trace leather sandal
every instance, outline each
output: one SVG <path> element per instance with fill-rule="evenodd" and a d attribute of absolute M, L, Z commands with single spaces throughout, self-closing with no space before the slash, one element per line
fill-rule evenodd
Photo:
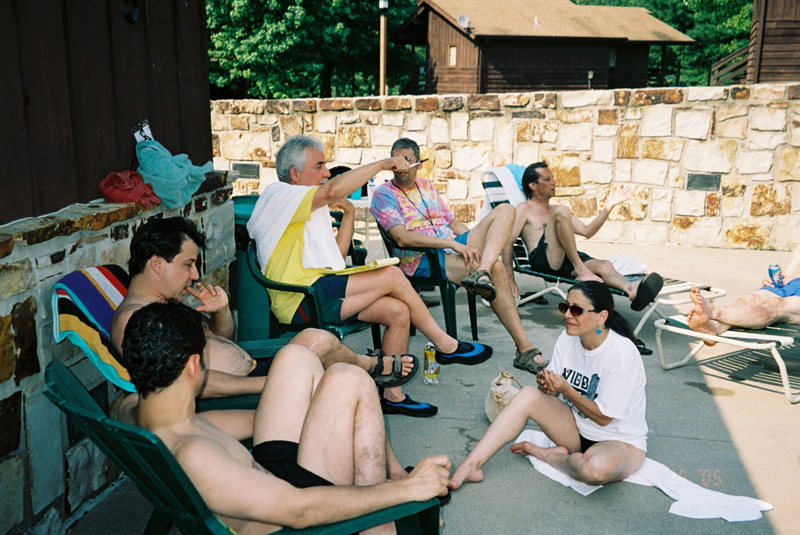
<path fill-rule="evenodd" d="M 515 358 L 513 362 L 514 367 L 520 369 L 527 371 L 535 375 L 546 368 L 550 361 L 541 363 L 534 360 L 535 356 L 541 355 L 541 351 L 535 347 L 522 353 L 515 351 Z"/>
<path fill-rule="evenodd" d="M 390 374 L 384 374 L 384 361 L 385 353 L 380 349 L 375 350 L 368 350 L 366 354 L 371 357 L 377 357 L 377 362 L 369 374 L 374 380 L 377 386 L 384 388 L 401 386 L 411 381 L 418 371 L 419 365 L 419 360 L 415 355 L 407 354 L 392 355 L 394 364 Z M 402 376 L 402 357 L 410 356 L 413 360 L 413 367 L 407 375 Z"/>
<path fill-rule="evenodd" d="M 461 280 L 461 285 L 466 288 L 466 289 L 488 301 L 494 300 L 496 296 L 496 291 L 491 279 L 490 273 L 485 270 L 477 270 L 470 273 L 468 276 Z"/>

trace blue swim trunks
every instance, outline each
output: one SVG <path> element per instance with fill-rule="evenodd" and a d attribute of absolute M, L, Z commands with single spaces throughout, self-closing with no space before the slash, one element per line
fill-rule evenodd
<path fill-rule="evenodd" d="M 430 277 L 431 275 L 429 262 L 427 256 L 423 256 L 420 260 L 417 268 L 414 273 L 414 276 L 423 277 Z M 470 231 L 468 231 L 460 235 L 455 236 L 454 241 L 464 245 L 466 245 L 468 236 Z M 439 249 L 438 251 L 439 262 L 440 266 L 445 267 L 445 249 Z M 445 280 L 447 275 L 443 273 Z"/>
<path fill-rule="evenodd" d="M 782 287 L 778 288 L 771 286 L 765 286 L 759 289 L 770 291 L 775 294 L 779 297 L 784 298 L 794 296 L 800 297 L 800 278 L 795 278 L 787 283 Z"/>

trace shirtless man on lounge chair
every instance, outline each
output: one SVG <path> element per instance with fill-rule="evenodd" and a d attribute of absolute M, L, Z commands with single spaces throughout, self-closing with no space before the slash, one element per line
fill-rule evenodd
<path fill-rule="evenodd" d="M 444 455 L 423 459 L 409 475 L 403 470 L 386 438 L 380 403 L 373 381 L 363 369 L 339 362 L 325 370 L 316 354 L 304 347 L 290 343 L 277 353 L 256 411 L 195 411 L 195 400 L 208 378 L 206 340 L 202 314 L 175 301 L 149 304 L 132 314 L 126 326 L 123 347 L 132 380 L 138 391 L 124 399 L 119 406 L 118 418 L 154 432 L 171 451 L 211 511 L 233 532 L 244 535 L 275 532 L 282 527 L 301 528 L 344 520 L 410 501 L 423 501 L 447 492 L 450 462 Z M 371 534 L 396 532 L 391 522 L 362 532 Z M 252 436 L 255 445 L 250 453 L 239 441 Z"/>
<path fill-rule="evenodd" d="M 693 286 L 690 295 L 694 305 L 687 315 L 689 327 L 693 330 L 707 334 L 718 335 L 733 327 L 740 327 L 748 329 L 762 329 L 774 323 L 786 323 L 800 325 L 800 244 L 794 248 L 788 267 L 780 272 L 785 285 L 776 288 L 769 278 L 765 278 L 760 289 L 745 295 L 729 306 L 717 306 L 703 297 L 699 289 Z M 708 345 L 715 345 L 715 341 L 703 340 Z"/>
<path fill-rule="evenodd" d="M 581 281 L 594 280 L 628 293 L 633 311 L 641 311 L 656 298 L 663 285 L 663 278 L 658 273 L 651 273 L 639 282 L 632 282 L 616 271 L 609 260 L 596 259 L 577 250 L 575 235 L 591 238 L 604 224 L 613 208 L 631 197 L 632 192 L 629 188 L 621 192 L 614 191 L 610 193 L 605 206 L 590 223 L 585 224 L 573 215 L 567 206 L 550 205 L 550 199 L 555 196 L 556 184 L 552 173 L 543 161 L 528 166 L 523 174 L 522 185 L 527 201 L 519 204 L 516 209 L 516 219 L 512 236 L 521 236 L 529 252 L 531 269 Z M 507 244 L 503 255 L 512 255 L 513 240 Z M 511 284 L 516 296 L 519 292 L 512 274 Z"/>
<path fill-rule="evenodd" d="M 209 381 L 201 397 L 217 397 L 261 392 L 272 359 L 253 360 L 249 354 L 230 339 L 235 330 L 226 292 L 221 287 L 194 283 L 199 277 L 197 265 L 199 251 L 205 244 L 205 237 L 190 220 L 180 217 L 151 219 L 138 230 L 131 241 L 129 267 L 131 282 L 126 295 L 112 317 L 111 340 L 116 350 L 121 354 L 125 327 L 132 313 L 150 303 L 182 298 L 188 293 L 200 302 L 196 309 L 209 315 L 207 343 Z M 292 338 L 291 343 L 302 345 L 317 354 L 325 367 L 337 362 L 354 364 L 371 373 L 379 386 L 395 386 L 405 383 L 416 373 L 414 357 L 375 357 L 355 354 L 332 334 L 318 329 L 307 329 Z"/>

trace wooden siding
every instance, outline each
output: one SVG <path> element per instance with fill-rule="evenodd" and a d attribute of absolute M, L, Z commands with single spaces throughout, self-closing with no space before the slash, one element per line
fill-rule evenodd
<path fill-rule="evenodd" d="M 800 3 L 796 0 L 755 0 L 753 8 L 753 21 L 749 46 L 751 51 L 747 71 L 747 83 L 758 83 L 800 80 Z"/>
<path fill-rule="evenodd" d="M 0 3 L 0 66 L 5 77 L 0 92 L 6 118 L 0 140 L 0 224 L 24 217 L 46 214 L 73 203 L 90 201 L 101 197 L 97 185 L 110 172 L 131 168 L 135 142 L 130 129 L 142 119 L 148 118 L 154 135 L 173 154 L 186 153 L 196 165 L 211 159 L 211 141 L 204 1 L 200 0 L 140 0 L 141 18 L 133 23 L 126 21 L 122 10 L 133 3 L 115 2 L 66 2 L 54 0 L 13 0 Z"/>
<path fill-rule="evenodd" d="M 617 53 L 616 67 L 609 68 L 608 88 L 612 89 L 617 88 L 642 88 L 648 86 L 648 77 L 649 45 L 629 45 L 616 47 Z"/>
<path fill-rule="evenodd" d="M 528 91 L 542 88 L 553 89 L 585 89 L 589 88 L 588 71 L 594 71 L 591 88 L 608 88 L 609 78 L 609 45 L 566 43 L 568 42 L 535 42 L 493 41 L 483 46 L 483 67 L 481 87 L 482 92 Z"/>
<path fill-rule="evenodd" d="M 428 19 L 428 64 L 427 68 L 428 78 L 428 86 L 435 92 L 440 94 L 449 93 L 478 93 L 478 77 L 479 51 L 477 46 L 450 23 L 434 12 L 430 12 Z M 456 66 L 449 66 L 450 46 L 456 46 Z"/>

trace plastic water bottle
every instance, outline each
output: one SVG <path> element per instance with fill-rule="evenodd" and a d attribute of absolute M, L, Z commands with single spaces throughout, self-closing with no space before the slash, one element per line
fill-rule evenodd
<path fill-rule="evenodd" d="M 371 178 L 370 178 L 368 183 L 367 190 L 368 197 L 370 200 L 373 196 L 373 195 L 376 185 L 375 177 Z"/>
<path fill-rule="evenodd" d="M 441 367 L 435 358 L 435 346 L 429 341 L 425 346 L 423 354 L 423 384 L 439 384 L 439 379 Z"/>

